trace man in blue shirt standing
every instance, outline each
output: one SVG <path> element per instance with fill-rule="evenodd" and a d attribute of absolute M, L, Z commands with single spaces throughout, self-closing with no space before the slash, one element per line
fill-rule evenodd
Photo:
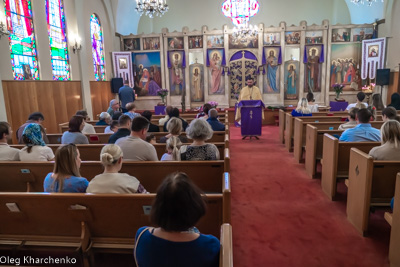
<path fill-rule="evenodd" d="M 126 104 L 134 101 L 135 99 L 135 93 L 133 89 L 129 85 L 129 80 L 125 80 L 124 82 L 124 86 L 119 89 L 119 98 L 121 102 L 121 104 L 122 112 L 126 114 L 127 110 L 125 107 Z"/>
<path fill-rule="evenodd" d="M 351 129 L 347 129 L 347 130 L 343 132 L 338 141 L 350 142 L 354 142 L 377 141 L 381 141 L 381 135 L 379 130 L 372 127 L 370 123 L 369 123 L 372 117 L 371 113 L 367 108 L 363 108 L 358 111 L 356 116 L 357 122 L 357 126 Z"/>
<path fill-rule="evenodd" d="M 225 129 L 225 125 L 220 122 L 219 121 L 217 117 L 218 117 L 218 114 L 217 110 L 213 108 L 214 109 L 209 110 L 208 114 L 209 118 L 208 117 L 207 121 L 211 126 L 214 132 L 215 131 L 224 131 Z"/>

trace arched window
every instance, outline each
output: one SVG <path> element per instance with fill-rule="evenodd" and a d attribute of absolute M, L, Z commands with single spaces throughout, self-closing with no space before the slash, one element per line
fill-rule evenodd
<path fill-rule="evenodd" d="M 31 4 L 31 0 L 5 0 L 5 7 L 8 32 L 10 32 L 9 38 L 10 44 L 11 60 L 14 78 L 16 80 L 21 80 L 30 79 L 39 80 L 39 74 L 37 57 L 36 44 L 33 24 Z"/>
<path fill-rule="evenodd" d="M 62 0 L 46 0 L 46 8 L 48 31 L 50 46 L 52 66 L 53 76 L 53 80 L 70 80 L 70 70 L 69 61 L 65 18 L 63 5 Z"/>
<path fill-rule="evenodd" d="M 92 14 L 90 20 L 91 35 L 92 51 L 95 79 L 97 81 L 105 81 L 105 64 L 103 46 L 103 33 L 101 27 L 100 22 L 96 14 Z"/>

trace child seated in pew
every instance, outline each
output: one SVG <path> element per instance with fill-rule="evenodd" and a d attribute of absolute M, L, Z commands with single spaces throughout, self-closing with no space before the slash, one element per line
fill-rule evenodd
<path fill-rule="evenodd" d="M 311 112 L 314 113 L 312 112 L 316 112 L 320 111 L 318 109 L 318 104 L 315 104 L 315 101 L 314 96 L 312 92 L 308 92 L 306 97 L 308 102 L 308 106 Z"/>
<path fill-rule="evenodd" d="M 44 181 L 44 192 L 51 192 L 74 193 L 85 193 L 88 185 L 87 179 L 80 176 L 79 167 L 80 169 L 81 161 L 79 151 L 75 144 L 70 144 L 61 146 L 57 149 L 56 154 L 53 172 L 47 175 Z"/>
<path fill-rule="evenodd" d="M 47 146 L 42 138 L 41 128 L 39 124 L 32 123 L 27 125 L 23 131 L 22 138 L 26 146 L 19 151 L 19 157 L 21 161 L 50 161 L 54 160 L 54 154 L 51 148 Z"/>
<path fill-rule="evenodd" d="M 400 123 L 395 120 L 389 120 L 382 125 L 381 130 L 381 136 L 382 140 L 381 141 L 382 145 L 377 147 L 372 148 L 368 155 L 372 156 L 376 160 L 393 160 L 400 161 Z"/>
<path fill-rule="evenodd" d="M 135 248 L 134 252 L 135 260 L 138 266 L 161 266 L 168 267 L 183 266 L 202 267 L 219 266 L 219 256 L 220 246 L 219 241 L 215 236 L 202 234 L 194 227 L 206 211 L 206 205 L 201 195 L 201 191 L 189 178 L 185 173 L 174 173 L 167 176 L 158 189 L 156 198 L 152 207 L 150 217 L 151 224 L 157 227 L 142 227 L 137 231 L 135 239 Z"/>
<path fill-rule="evenodd" d="M 355 108 L 351 108 L 348 113 L 348 119 L 349 121 L 345 123 L 340 125 L 338 128 L 340 130 L 344 130 L 348 129 L 353 128 L 356 126 L 357 126 L 356 115 L 359 109 L 360 108 L 353 107 Z"/>
<path fill-rule="evenodd" d="M 104 167 L 104 172 L 96 176 L 91 180 L 87 189 L 87 193 L 119 193 L 123 194 L 132 193 L 148 193 L 145 189 L 140 183 L 138 179 L 125 173 L 119 173 L 122 167 L 123 155 L 121 148 L 118 145 L 110 144 L 103 147 L 101 151 L 100 158 L 101 162 Z"/>
<path fill-rule="evenodd" d="M 179 161 L 181 160 L 180 149 L 182 145 L 182 143 L 179 138 L 175 136 L 171 136 L 171 137 L 167 139 L 166 143 L 166 147 L 167 153 L 163 154 L 161 161 Z"/>

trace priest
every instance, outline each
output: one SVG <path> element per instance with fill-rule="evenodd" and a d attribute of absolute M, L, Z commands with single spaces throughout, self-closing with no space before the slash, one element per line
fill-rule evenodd
<path fill-rule="evenodd" d="M 246 80 L 247 86 L 243 88 L 242 89 L 239 96 L 238 100 L 239 102 L 243 100 L 262 100 L 262 95 L 260 89 L 256 86 L 254 86 L 254 80 L 251 75 L 245 78 L 247 79 Z M 240 108 L 238 108 L 236 112 L 235 120 L 237 121 L 240 120 L 241 116 Z M 264 112 L 262 112 L 262 117 L 264 120 Z"/>

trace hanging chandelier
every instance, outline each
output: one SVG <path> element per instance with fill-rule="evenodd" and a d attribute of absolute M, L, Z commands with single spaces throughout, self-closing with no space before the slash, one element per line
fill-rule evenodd
<path fill-rule="evenodd" d="M 357 5 L 361 4 L 364 5 L 365 3 L 369 6 L 371 6 L 373 2 L 377 2 L 377 0 L 349 0 L 353 3 Z M 381 0 L 381 2 L 384 2 L 384 0 Z"/>
<path fill-rule="evenodd" d="M 152 18 L 155 16 L 160 16 L 160 17 L 165 14 L 168 10 L 169 8 L 166 2 L 166 0 L 136 0 L 137 4 L 136 10 L 139 14 L 141 16 L 144 14 Z"/>
<path fill-rule="evenodd" d="M 240 38 L 242 42 L 246 42 L 248 37 L 249 38 L 256 37 L 258 33 L 258 28 L 257 26 L 249 25 L 247 21 L 245 24 L 242 24 L 234 28 L 233 27 L 233 32 L 232 34 L 234 38 Z"/>

